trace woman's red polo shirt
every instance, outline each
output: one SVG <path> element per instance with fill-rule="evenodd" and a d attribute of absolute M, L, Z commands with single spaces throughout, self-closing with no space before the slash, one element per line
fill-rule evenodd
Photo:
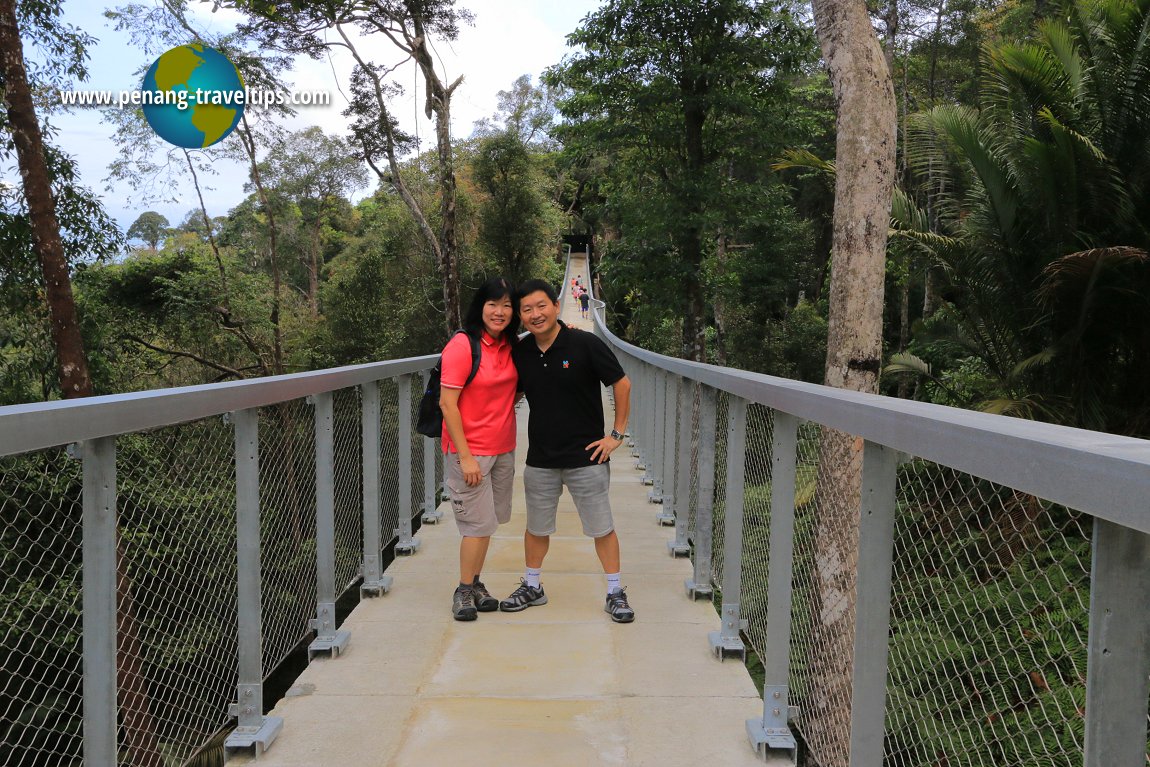
<path fill-rule="evenodd" d="M 513 451 L 516 446 L 516 428 L 514 406 L 517 389 L 517 372 L 511 356 L 511 344 L 505 338 L 495 341 L 484 331 L 480 341 L 480 364 L 476 377 L 469 383 L 465 383 L 472 368 L 470 341 L 464 334 L 456 334 L 449 341 L 442 352 L 441 375 L 441 388 L 463 389 L 458 400 L 465 436 L 472 455 L 491 456 Z M 442 444 L 444 452 L 458 452 L 449 435 L 445 423 L 442 432 Z"/>

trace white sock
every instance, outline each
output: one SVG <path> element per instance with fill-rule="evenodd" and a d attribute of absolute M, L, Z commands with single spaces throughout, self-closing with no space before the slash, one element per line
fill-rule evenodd
<path fill-rule="evenodd" d="M 608 594 L 610 594 L 621 590 L 621 573 L 617 572 L 618 573 L 610 573 L 606 574 L 608 590 Z"/>
<path fill-rule="evenodd" d="M 541 568 L 526 568 L 525 580 L 528 586 L 533 588 L 537 588 L 540 586 L 541 578 Z"/>

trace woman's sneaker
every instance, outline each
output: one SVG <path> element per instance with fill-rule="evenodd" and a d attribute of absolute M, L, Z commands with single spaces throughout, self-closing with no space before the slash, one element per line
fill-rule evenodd
<path fill-rule="evenodd" d="M 476 576 L 471 586 L 472 591 L 476 608 L 479 612 L 491 612 L 497 610 L 499 606 L 499 601 L 489 593 L 484 584 Z"/>
<path fill-rule="evenodd" d="M 621 623 L 633 622 L 635 614 L 629 604 L 624 589 L 619 590 L 608 594 L 606 598 L 605 610 L 611 617 L 613 621 Z"/>
<path fill-rule="evenodd" d="M 532 606 L 537 606 L 546 604 L 548 600 L 541 586 L 537 587 L 530 587 L 523 578 L 521 584 L 508 598 L 499 603 L 500 610 L 507 612 L 517 612 Z"/>
<path fill-rule="evenodd" d="M 454 593 L 452 608 L 454 619 L 458 621 L 471 621 L 476 620 L 477 614 L 473 590 L 471 586 L 459 585 Z"/>

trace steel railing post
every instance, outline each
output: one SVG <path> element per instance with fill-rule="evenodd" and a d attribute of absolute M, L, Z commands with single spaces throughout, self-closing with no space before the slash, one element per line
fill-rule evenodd
<path fill-rule="evenodd" d="M 640 400 L 636 404 L 641 417 L 640 430 L 640 458 L 643 474 L 641 481 L 644 485 L 654 486 L 654 467 L 656 459 L 655 419 L 656 407 L 655 371 L 654 367 L 646 363 L 638 362 L 643 381 Z"/>
<path fill-rule="evenodd" d="M 644 471 L 646 467 L 647 443 L 645 432 L 647 421 L 645 409 L 648 397 L 646 391 L 646 367 L 641 361 L 630 358 L 630 368 L 633 373 L 632 402 L 632 414 L 631 423 L 629 427 L 631 454 L 635 459 L 634 466 L 637 471 Z"/>
<path fill-rule="evenodd" d="M 379 383 L 375 381 L 361 385 L 362 482 L 363 490 L 363 582 L 360 589 L 361 597 L 378 595 L 391 590 L 392 577 L 383 575 L 381 559 L 381 472 L 380 451 L 381 433 L 380 414 L 381 404 Z"/>
<path fill-rule="evenodd" d="M 893 553 L 896 506 L 897 452 L 868 440 L 864 445 L 860 505 L 852 683 L 850 748 L 849 766 L 854 767 L 869 767 L 883 763 L 883 751 Z"/>
<path fill-rule="evenodd" d="M 653 372 L 652 422 L 653 432 L 651 459 L 647 468 L 647 474 L 651 479 L 651 489 L 648 493 L 648 500 L 653 503 L 663 504 L 664 499 L 663 479 L 666 468 L 665 462 L 667 454 L 666 443 L 668 439 L 673 439 L 668 433 L 666 385 L 669 374 L 665 371 L 655 368 Z M 656 518 L 662 525 L 673 522 L 668 506 L 660 511 Z"/>
<path fill-rule="evenodd" d="M 674 485 L 676 452 L 675 448 L 679 413 L 678 406 L 678 388 L 677 377 L 669 372 L 663 371 L 660 389 L 662 393 L 661 403 L 662 411 L 658 416 L 662 426 L 662 434 L 659 471 L 655 481 L 656 492 L 663 507 L 658 516 L 658 521 L 664 525 L 673 525 L 675 521 L 674 508 Z"/>
<path fill-rule="evenodd" d="M 398 454 L 399 458 L 398 493 L 399 516 L 395 552 L 396 556 L 414 554 L 419 548 L 421 541 L 414 539 L 412 529 L 412 472 L 412 442 L 413 438 L 411 393 L 412 389 L 412 376 L 409 374 L 398 377 Z"/>
<path fill-rule="evenodd" d="M 437 463 L 436 452 L 436 439 L 425 437 L 421 440 L 423 444 L 423 464 L 424 496 L 421 521 L 428 524 L 437 524 L 443 517 L 443 512 L 439 510 L 436 495 L 436 479 L 435 475 Z M 423 373 L 425 389 L 429 383 L 431 375 L 430 369 Z"/>
<path fill-rule="evenodd" d="M 257 758 L 275 740 L 283 726 L 283 719 L 263 715 L 261 537 L 259 488 L 260 478 L 258 433 L 258 411 L 253 408 L 230 413 L 229 420 L 233 423 L 236 472 L 237 556 L 237 621 L 238 647 L 237 702 L 229 707 L 229 715 L 237 718 L 237 727 L 225 738 L 225 749 L 254 747 Z"/>
<path fill-rule="evenodd" d="M 317 596 L 316 617 L 310 621 L 311 627 L 318 634 L 308 647 L 309 659 L 319 652 L 329 652 L 337 658 L 350 639 L 350 631 L 336 631 L 335 582 L 335 521 L 333 392 L 322 392 L 308 397 L 308 402 L 314 406 L 316 499 L 316 558 Z"/>
<path fill-rule="evenodd" d="M 764 712 L 761 720 L 747 720 L 748 734 L 756 751 L 783 751 L 794 763 L 797 745 L 788 723 L 798 711 L 789 706 L 789 679 L 794 521 L 794 509 L 796 489 L 798 418 L 776 410 L 773 414 L 771 463 L 771 500 L 769 532 L 766 655 L 764 659 Z"/>
<path fill-rule="evenodd" d="M 1084 767 L 1105 767 L 1141 764 L 1146 757 L 1147 718 L 1146 702 L 1150 694 L 1150 597 L 1150 535 L 1095 517 L 1093 531 L 1085 718 Z"/>
<path fill-rule="evenodd" d="M 82 561 L 83 743 L 84 763 L 115 765 L 117 761 L 117 627 L 116 564 L 117 552 L 116 529 L 117 521 L 116 446 L 115 437 L 103 437 L 79 443 L 68 450 L 72 455 L 82 459 L 83 473 Z"/>
<path fill-rule="evenodd" d="M 717 393 L 713 388 L 700 384 L 699 435 L 697 454 L 697 480 L 698 484 L 694 536 L 694 575 L 685 584 L 688 595 L 693 599 L 713 595 L 712 574 L 713 514 L 715 482 L 715 455 L 717 443 L 716 426 Z"/>
<path fill-rule="evenodd" d="M 747 404 L 745 399 L 729 394 L 726 451 L 727 464 L 724 509 L 724 564 L 720 631 L 709 633 L 708 637 L 713 652 L 722 660 L 729 654 L 737 655 L 745 661 L 746 649 L 740 635 L 746 624 L 741 617 L 741 593 L 743 546 L 743 517 Z"/>
<path fill-rule="evenodd" d="M 682 377 L 677 377 L 678 440 L 677 451 L 673 470 L 670 476 L 674 478 L 673 501 L 671 505 L 675 528 L 675 538 L 667 544 L 672 556 L 688 556 L 690 552 L 689 530 L 690 516 L 690 484 L 695 468 L 692 463 L 694 421 L 698 412 L 694 405 L 696 383 Z"/>

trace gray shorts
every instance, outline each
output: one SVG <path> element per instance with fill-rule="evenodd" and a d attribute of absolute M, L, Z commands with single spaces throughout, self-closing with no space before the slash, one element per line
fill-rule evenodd
<path fill-rule="evenodd" d="M 556 518 L 558 501 L 566 484 L 580 517 L 584 534 L 597 539 L 613 531 L 613 522 L 609 498 L 610 464 L 604 463 L 577 468 L 565 469 L 542 468 L 526 466 L 523 476 L 527 514 L 527 531 L 536 536 L 551 536 L 556 530 Z"/>
<path fill-rule="evenodd" d="M 464 480 L 458 454 L 450 453 L 445 461 L 446 483 L 451 495 L 451 504 L 460 534 L 466 537 L 489 537 L 496 531 L 498 525 L 506 523 L 510 520 L 515 461 L 513 451 L 494 456 L 475 456 L 482 474 L 482 481 L 477 486 L 468 486 Z"/>

